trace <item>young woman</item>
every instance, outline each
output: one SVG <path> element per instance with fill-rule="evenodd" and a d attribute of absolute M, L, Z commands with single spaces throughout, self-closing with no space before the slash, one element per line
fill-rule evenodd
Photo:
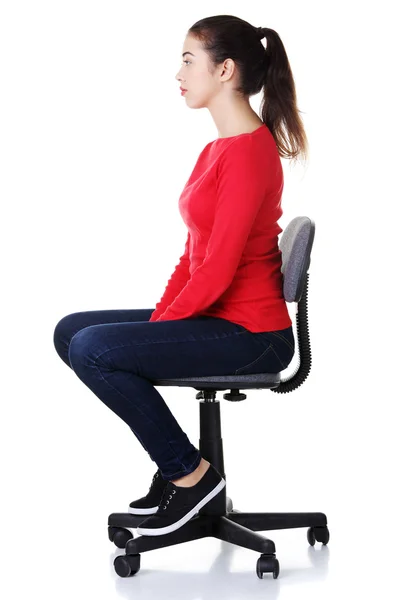
<path fill-rule="evenodd" d="M 147 495 L 130 503 L 129 512 L 151 516 L 137 530 L 144 535 L 161 535 L 181 527 L 223 488 L 226 481 L 189 440 L 152 382 L 163 378 L 281 372 L 293 359 L 295 345 L 292 324 L 282 291 L 281 255 L 278 245 L 283 175 L 280 157 L 295 158 L 302 153 L 306 156 L 307 140 L 296 104 L 295 86 L 287 56 L 279 35 L 272 29 L 255 27 L 238 17 L 223 15 L 200 20 L 190 28 L 183 44 L 182 65 L 176 77 L 189 108 L 208 108 L 218 131 L 218 138 L 207 144 L 200 154 L 179 199 L 179 210 L 188 230 L 185 248 L 160 300 L 154 309 L 102 310 L 69 314 L 59 321 L 54 332 L 54 345 L 60 357 L 93 392 L 101 400 L 129 426 L 158 468 Z M 250 106 L 249 97 L 263 91 L 261 119 Z"/>

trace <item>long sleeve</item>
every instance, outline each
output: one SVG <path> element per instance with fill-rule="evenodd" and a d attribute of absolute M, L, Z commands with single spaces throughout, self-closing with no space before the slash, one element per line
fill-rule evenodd
<path fill-rule="evenodd" d="M 258 155 L 250 137 L 237 143 L 233 142 L 221 156 L 216 173 L 216 200 L 213 224 L 203 262 L 194 271 L 184 287 L 157 320 L 174 320 L 192 317 L 213 304 L 229 287 L 235 275 L 248 239 L 251 229 L 267 193 L 269 182 L 268 161 Z"/>
<path fill-rule="evenodd" d="M 183 255 L 180 257 L 179 262 L 176 266 L 175 269 L 168 282 L 162 297 L 158 303 L 157 303 L 149 321 L 156 321 L 160 315 L 164 312 L 169 305 L 185 286 L 190 276 L 189 268 L 190 264 L 189 250 L 190 238 L 190 233 L 188 232 Z"/>

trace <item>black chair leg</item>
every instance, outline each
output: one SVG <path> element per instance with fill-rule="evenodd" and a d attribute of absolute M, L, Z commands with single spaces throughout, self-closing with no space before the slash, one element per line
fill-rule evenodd
<path fill-rule="evenodd" d="M 240 524 L 235 522 L 229 517 L 219 517 L 214 526 L 212 534 L 215 538 L 252 550 L 270 555 L 275 554 L 275 545 L 273 541 L 263 536 Z"/>
<path fill-rule="evenodd" d="M 322 513 L 247 513 L 232 509 L 232 501 L 227 496 L 226 501 L 227 509 L 225 515 L 208 515 L 199 513 L 178 530 L 161 536 L 139 536 L 135 538 L 123 527 L 136 528 L 143 520 L 143 516 L 121 513 L 114 513 L 109 516 L 109 538 L 120 548 L 125 547 L 125 555 L 117 556 L 114 562 L 115 571 L 122 577 L 130 576 L 138 572 L 140 568 L 140 554 L 149 551 L 207 537 L 212 537 L 261 553 L 257 562 L 256 571 L 259 578 L 263 578 L 263 573 L 271 572 L 276 579 L 279 574 L 279 563 L 275 555 L 275 545 L 273 541 L 255 532 L 262 531 L 303 527 L 308 527 L 307 538 L 310 544 L 314 545 L 316 540 L 326 544 L 329 540 L 326 515 Z"/>

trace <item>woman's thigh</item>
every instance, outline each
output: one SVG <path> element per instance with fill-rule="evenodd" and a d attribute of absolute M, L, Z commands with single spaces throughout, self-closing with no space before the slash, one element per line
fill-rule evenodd
<path fill-rule="evenodd" d="M 59 321 L 54 329 L 53 340 L 56 351 L 64 362 L 71 367 L 69 360 L 69 348 L 71 339 L 81 330 L 89 326 L 111 323 L 138 322 L 146 321 L 148 322 L 155 308 L 149 308 L 145 309 L 120 309 L 85 311 L 68 314 Z"/>
<path fill-rule="evenodd" d="M 293 355 L 289 346 L 266 333 L 253 333 L 241 326 L 224 319 L 209 317 L 201 317 L 177 320 L 146 322 L 144 310 L 142 314 L 142 320 L 132 321 L 139 311 L 130 311 L 130 320 L 88 324 L 73 335 L 70 344 L 68 358 L 73 369 L 88 373 L 88 367 L 96 366 L 100 370 L 120 370 L 134 373 L 150 380 L 196 376 L 231 375 L 269 372 L 276 373 L 284 369 L 284 361 L 288 363 Z"/>

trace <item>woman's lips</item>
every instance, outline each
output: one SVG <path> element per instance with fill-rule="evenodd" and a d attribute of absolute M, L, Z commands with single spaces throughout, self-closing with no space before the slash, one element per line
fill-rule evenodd
<path fill-rule="evenodd" d="M 182 89 L 181 90 L 181 95 L 184 95 L 187 91 L 188 90 Z"/>

